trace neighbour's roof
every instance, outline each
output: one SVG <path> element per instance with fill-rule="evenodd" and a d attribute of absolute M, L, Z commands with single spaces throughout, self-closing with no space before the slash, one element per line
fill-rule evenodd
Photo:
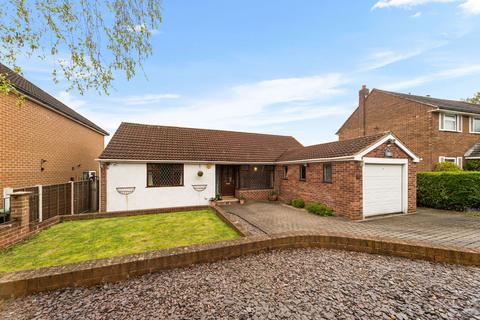
<path fill-rule="evenodd" d="M 474 144 L 471 149 L 469 149 L 465 155 L 466 158 L 480 158 L 480 142 L 478 142 Z"/>
<path fill-rule="evenodd" d="M 35 99 L 63 115 L 73 119 L 90 128 L 104 135 L 108 135 L 108 132 L 104 130 L 89 120 L 67 106 L 29 81 L 17 73 L 0 63 L 0 74 L 6 74 L 6 77 L 18 91 L 28 97 Z"/>
<path fill-rule="evenodd" d="M 371 91 L 377 91 L 397 96 L 401 98 L 412 100 L 421 103 L 430 105 L 438 108 L 444 110 L 454 111 L 458 112 L 473 113 L 480 114 L 480 104 L 475 104 L 462 101 L 434 98 L 427 96 L 421 96 L 409 94 L 393 92 L 378 89 L 374 89 Z"/>
<path fill-rule="evenodd" d="M 128 123 L 122 123 L 101 155 L 99 159 L 116 160 L 189 161 L 233 162 L 238 163 L 273 163 L 288 149 L 297 148 L 302 146 L 295 138 L 288 136 L 216 130 L 187 128 L 167 126 L 151 125 Z"/>
<path fill-rule="evenodd" d="M 371 146 L 376 142 L 390 133 L 388 131 L 376 134 L 353 139 L 339 141 L 296 148 L 287 151 L 277 160 L 280 162 L 296 161 L 300 160 L 323 159 L 352 156 L 357 154 Z"/>

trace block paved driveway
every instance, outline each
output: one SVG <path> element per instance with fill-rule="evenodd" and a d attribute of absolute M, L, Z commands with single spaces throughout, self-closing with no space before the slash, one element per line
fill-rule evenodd
<path fill-rule="evenodd" d="M 419 208 L 415 214 L 392 216 L 362 221 L 352 221 L 339 217 L 321 217 L 280 203 L 258 202 L 249 202 L 243 205 L 234 204 L 221 207 L 228 212 L 241 218 L 267 234 L 272 234 L 293 231 L 320 231 L 333 232 L 351 235 L 420 243 L 425 245 L 444 246 L 473 250 L 480 252 L 480 217 L 469 217 L 462 213 L 423 208 Z"/>

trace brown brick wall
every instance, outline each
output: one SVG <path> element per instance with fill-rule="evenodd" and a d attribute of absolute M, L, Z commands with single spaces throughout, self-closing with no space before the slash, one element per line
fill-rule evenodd
<path fill-rule="evenodd" d="M 362 219 L 362 175 L 361 162 L 355 161 L 343 161 L 339 162 L 332 162 L 332 183 L 323 183 L 323 163 L 309 163 L 307 169 L 307 177 L 305 181 L 299 181 L 299 164 L 288 164 L 288 179 L 284 179 L 280 178 L 280 199 L 286 201 L 296 198 L 301 198 L 307 201 L 314 201 L 323 203 L 333 208 L 337 215 L 347 217 L 351 219 Z M 277 166 L 277 177 L 283 177 L 283 166 Z"/>
<path fill-rule="evenodd" d="M 432 171 L 440 156 L 462 157 L 469 148 L 476 142 L 480 141 L 480 135 L 469 133 L 469 120 L 468 116 L 463 116 L 463 133 L 439 131 L 439 117 L 437 113 L 432 113 L 433 107 L 374 90 L 368 97 L 365 104 L 366 120 L 366 135 L 387 131 L 391 131 L 405 144 L 423 160 L 418 165 L 418 171 Z M 357 108 L 338 133 L 340 140 L 363 136 L 362 111 Z"/>
<path fill-rule="evenodd" d="M 235 191 L 235 197 L 238 198 L 243 195 L 244 196 L 246 200 L 256 200 L 261 201 L 268 200 L 269 193 L 273 191 L 273 189 L 254 189 L 250 190 L 244 189 L 238 189 L 236 190 Z"/>
<path fill-rule="evenodd" d="M 106 211 L 107 197 L 107 185 L 108 181 L 107 180 L 107 176 L 108 164 L 102 163 L 100 163 L 100 181 L 99 179 L 100 189 L 99 196 L 100 198 L 99 211 L 104 212 Z"/>
<path fill-rule="evenodd" d="M 5 187 L 24 187 L 39 184 L 50 184 L 65 183 L 72 177 L 79 179 L 84 171 L 94 170 L 98 172 L 98 164 L 95 160 L 103 150 L 104 144 L 104 137 L 100 134 L 63 116 L 37 104 L 27 99 L 20 105 L 16 105 L 16 97 L 12 95 L 8 96 L 0 95 L 0 135 L 1 139 L 0 150 L 0 194 Z M 48 160 L 44 165 L 45 171 L 40 170 L 40 159 Z"/>

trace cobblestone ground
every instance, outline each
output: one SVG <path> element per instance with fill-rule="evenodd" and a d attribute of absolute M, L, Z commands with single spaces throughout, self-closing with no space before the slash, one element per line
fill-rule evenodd
<path fill-rule="evenodd" d="M 231 260 L 156 273 L 122 282 L 89 288 L 69 289 L 40 294 L 9 302 L 0 313 L 0 319 L 324 319 L 480 319 L 480 269 L 366 254 L 322 249 L 302 249 L 296 250 L 276 251 L 243 257 Z"/>

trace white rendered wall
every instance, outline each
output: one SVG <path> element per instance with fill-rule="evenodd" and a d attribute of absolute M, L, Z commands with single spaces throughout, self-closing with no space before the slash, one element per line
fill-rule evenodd
<path fill-rule="evenodd" d="M 207 169 L 207 165 L 193 164 L 184 164 L 184 186 L 174 187 L 146 187 L 147 177 L 146 163 L 118 163 L 114 164 L 110 164 L 107 170 L 107 211 L 117 211 L 143 209 L 175 207 L 203 205 L 208 205 L 210 198 L 215 196 L 215 165 L 210 165 Z M 127 197 L 118 193 L 116 187 L 135 187 L 135 191 L 128 197 L 128 209 L 127 206 Z M 203 191 L 199 192 L 194 190 L 192 184 L 206 184 L 207 188 Z M 203 177 L 198 177 L 197 172 L 200 170 L 204 172 Z"/>

